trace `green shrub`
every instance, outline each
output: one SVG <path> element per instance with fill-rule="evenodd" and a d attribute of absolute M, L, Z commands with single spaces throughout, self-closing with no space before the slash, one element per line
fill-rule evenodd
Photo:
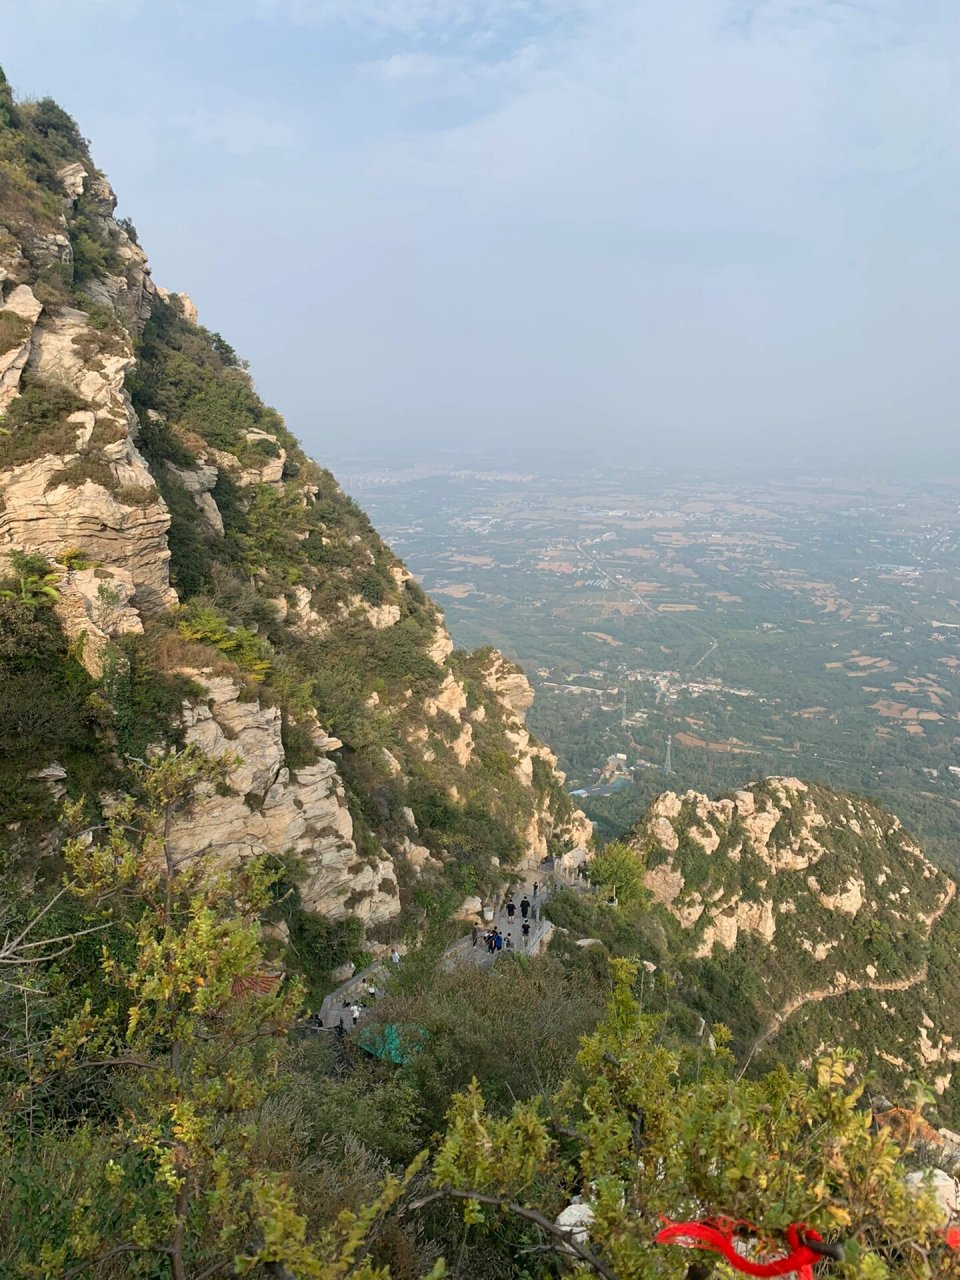
<path fill-rule="evenodd" d="M 73 251 L 74 283 L 80 284 L 90 279 L 101 279 L 108 274 L 116 274 L 122 271 L 123 263 L 117 253 L 115 245 L 104 235 L 95 213 L 93 199 L 85 193 L 78 198 L 74 215 L 68 222 L 68 231 Z"/>
<path fill-rule="evenodd" d="M 109 491 L 118 490 L 118 483 L 112 467 L 97 454 L 84 454 L 71 461 L 63 468 L 53 474 L 47 483 L 47 490 L 51 490 L 59 486 L 78 488 L 89 481 Z"/>
<path fill-rule="evenodd" d="M 4 353 L 20 346 L 31 330 L 31 325 L 27 320 L 11 311 L 0 311 L 0 353 Z"/>
<path fill-rule="evenodd" d="M 117 487 L 115 496 L 122 505 L 138 507 L 148 506 L 158 501 L 159 491 L 155 484 L 146 485 L 126 485 Z"/>
<path fill-rule="evenodd" d="M 316 763 L 319 756 L 309 727 L 291 720 L 288 715 L 284 714 L 281 723 L 281 740 L 287 767 L 293 771 Z"/>
<path fill-rule="evenodd" d="M 161 672 L 152 660 L 143 636 L 121 637 L 105 663 L 102 681 L 104 693 L 111 705 L 118 752 L 136 758 L 145 758 L 149 747 L 182 745 L 183 733 L 181 714 L 183 700 L 200 696 L 202 691 L 186 677 Z"/>
<path fill-rule="evenodd" d="M 311 998 L 318 1002 L 330 987 L 330 971 L 344 964 L 352 963 L 359 969 L 364 967 L 369 959 L 363 948 L 364 936 L 363 924 L 358 918 L 351 916 L 335 921 L 303 910 L 299 903 L 299 896 L 295 894 L 285 912 L 290 933 L 289 951 L 307 982 Z"/>
<path fill-rule="evenodd" d="M 53 817 L 53 807 L 48 791 L 28 778 L 29 771 L 58 761 L 68 768 L 80 757 L 96 761 L 99 749 L 94 736 L 94 721 L 89 700 L 94 688 L 90 678 L 69 651 L 52 611 L 35 609 L 23 601 L 0 599 L 0 819 L 3 823 Z M 42 558 L 24 557 L 35 568 Z"/>
<path fill-rule="evenodd" d="M 58 598 L 59 576 L 43 556 L 14 551 L 10 557 L 14 575 L 0 582 L 0 598 L 13 601 L 30 608 L 47 607 Z"/>
<path fill-rule="evenodd" d="M 0 464 L 7 466 L 24 463 L 49 454 L 76 452 L 77 426 L 66 421 L 71 414 L 88 406 L 80 397 L 63 386 L 36 379 L 24 380 L 20 395 L 13 401 L 0 421 Z"/>
<path fill-rule="evenodd" d="M 188 641 L 212 646 L 257 680 L 262 679 L 270 667 L 270 647 L 255 633 L 241 626 L 231 626 L 226 617 L 213 605 L 197 599 L 184 608 L 178 626 L 179 634 Z"/>

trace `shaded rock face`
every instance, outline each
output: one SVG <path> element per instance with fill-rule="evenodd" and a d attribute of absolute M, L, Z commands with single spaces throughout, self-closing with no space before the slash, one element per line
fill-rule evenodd
<path fill-rule="evenodd" d="M 370 925 L 392 918 L 401 908 L 393 863 L 388 859 L 363 859 L 353 840 L 353 825 L 335 763 L 327 758 L 292 772 L 285 766 L 279 709 L 241 698 L 241 688 L 235 681 L 206 670 L 184 669 L 182 673 L 203 686 L 207 699 L 184 705 L 185 738 L 214 758 L 233 757 L 236 761 L 228 777 L 231 795 L 208 794 L 177 820 L 170 835 L 176 853 L 203 852 L 228 862 L 262 854 L 297 854 L 305 870 L 300 889 L 304 907 L 335 919 L 354 913 Z M 318 729 L 314 739 L 318 750 L 330 746 L 330 740 Z"/>

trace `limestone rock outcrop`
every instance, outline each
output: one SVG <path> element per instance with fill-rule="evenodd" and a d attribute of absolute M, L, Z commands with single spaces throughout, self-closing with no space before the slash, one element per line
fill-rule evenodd
<path fill-rule="evenodd" d="M 896 821 L 883 816 L 866 802 L 856 803 L 790 777 L 774 777 L 716 800 L 697 792 L 664 793 L 655 800 L 631 841 L 647 860 L 645 883 L 655 899 L 666 907 L 686 930 L 697 929 L 696 955 L 709 956 L 715 944 L 730 952 L 744 933 L 773 944 L 785 916 L 790 918 L 789 932 L 794 935 L 798 901 L 806 900 L 818 910 L 808 927 L 819 931 L 830 916 L 854 918 L 862 911 L 885 913 L 887 902 L 897 902 L 910 887 L 890 888 L 887 861 L 896 854 L 924 884 L 937 874 Z M 837 945 L 818 935 L 795 939 L 806 955 L 823 961 Z M 860 871 L 861 862 L 841 852 L 841 846 L 861 848 L 879 859 L 872 886 Z M 928 899 L 928 909 L 938 910 L 939 896 Z M 921 909 L 917 919 L 927 920 Z M 844 833 L 838 846 L 837 832 Z"/>
<path fill-rule="evenodd" d="M 0 350 L 0 413 L 3 413 L 18 393 L 20 378 L 30 353 L 32 332 L 42 310 L 42 305 L 27 285 L 18 285 L 10 289 L 0 310 L 0 331 L 5 349 Z"/>
<path fill-rule="evenodd" d="M 81 663 L 92 677 L 98 678 L 104 673 L 104 663 L 112 639 L 122 635 L 142 634 L 143 626 L 140 614 L 131 604 L 135 591 L 132 576 L 126 570 L 113 567 L 82 570 L 68 569 L 62 575 L 58 584 L 58 597 L 53 607 L 68 638 L 76 644 Z"/>
<path fill-rule="evenodd" d="M 202 686 L 206 697 L 184 705 L 185 738 L 214 758 L 230 757 L 236 760 L 229 774 L 230 795 L 208 794 L 175 823 L 170 838 L 176 853 L 201 852 L 228 862 L 270 852 L 279 858 L 294 853 L 302 863 L 301 898 L 305 907 L 334 919 L 354 913 L 370 925 L 394 917 L 400 910 L 399 890 L 390 858 L 364 858 L 358 853 L 342 784 L 333 761 L 325 758 L 292 772 L 285 764 L 279 709 L 241 698 L 241 687 L 232 679 L 206 670 L 184 669 L 182 673 Z M 318 732 L 316 747 L 332 746 L 330 739 Z"/>
<path fill-rule="evenodd" d="M 66 417 L 63 429 L 51 437 L 50 449 L 35 448 L 33 457 L 17 458 L 0 470 L 0 557 L 15 549 L 39 552 L 55 560 L 66 551 L 80 549 L 86 556 L 128 572 L 134 582 L 136 607 L 149 614 L 158 612 L 178 602 L 169 582 L 169 515 L 135 441 L 139 425 L 123 383 L 134 362 L 130 337 L 116 332 L 106 337 L 91 326 L 88 313 L 66 306 L 36 310 L 19 288 L 13 290 L 5 305 L 14 300 L 19 320 L 30 323 L 27 359 L 7 365 L 3 390 L 8 404 L 19 394 L 22 377 L 27 372 L 40 387 L 55 387 L 72 396 L 77 408 Z"/>

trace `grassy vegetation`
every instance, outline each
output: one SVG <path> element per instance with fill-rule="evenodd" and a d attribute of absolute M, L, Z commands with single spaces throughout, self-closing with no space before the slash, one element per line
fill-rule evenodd
<path fill-rule="evenodd" d="M 51 454 L 76 452 L 77 426 L 67 421 L 71 414 L 88 406 L 77 395 L 61 385 L 21 376 L 21 394 L 13 401 L 0 421 L 0 466 L 15 466 Z"/>
<path fill-rule="evenodd" d="M 0 316 L 0 354 L 6 353 L 16 347 L 20 346 L 29 333 L 31 327 L 28 321 L 11 311 L 1 311 Z"/>

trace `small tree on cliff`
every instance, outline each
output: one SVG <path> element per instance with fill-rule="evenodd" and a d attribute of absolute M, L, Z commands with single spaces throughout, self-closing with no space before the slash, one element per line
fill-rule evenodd
<path fill-rule="evenodd" d="M 618 903 L 629 908 L 639 906 L 650 897 L 644 886 L 644 863 L 640 854 L 620 842 L 612 842 L 604 847 L 589 864 L 590 881 L 617 899 Z"/>

